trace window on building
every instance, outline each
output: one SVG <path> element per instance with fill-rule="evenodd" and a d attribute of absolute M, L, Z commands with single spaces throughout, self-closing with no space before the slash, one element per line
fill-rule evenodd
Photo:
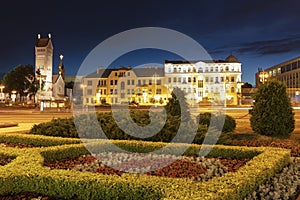
<path fill-rule="evenodd" d="M 113 92 L 113 89 L 110 89 L 110 93 L 112 96 Z"/>
<path fill-rule="evenodd" d="M 115 98 L 115 103 L 118 103 L 118 98 Z"/>
<path fill-rule="evenodd" d="M 205 67 L 205 72 L 208 72 L 208 67 Z"/>
<path fill-rule="evenodd" d="M 138 86 L 141 86 L 141 80 L 138 80 Z"/>
<path fill-rule="evenodd" d="M 152 80 L 150 79 L 149 81 L 149 85 L 152 85 Z"/>
<path fill-rule="evenodd" d="M 205 77 L 205 82 L 209 82 L 209 78 L 207 77 Z"/>
<path fill-rule="evenodd" d="M 190 84 L 191 80 L 191 77 L 188 77 L 188 81 Z"/>
<path fill-rule="evenodd" d="M 118 74 L 119 73 L 115 72 L 115 76 L 118 76 Z"/>
<path fill-rule="evenodd" d="M 178 77 L 178 82 L 181 83 L 181 77 Z"/>
<path fill-rule="evenodd" d="M 210 67 L 210 72 L 213 72 L 213 67 Z"/>
<path fill-rule="evenodd" d="M 127 94 L 130 94 L 130 89 L 127 89 Z"/>
<path fill-rule="evenodd" d="M 127 76 L 130 76 L 130 72 L 127 72 Z"/>
<path fill-rule="evenodd" d="M 114 94 L 118 94 L 118 90 L 116 88 L 114 91 Z"/>
<path fill-rule="evenodd" d="M 214 82 L 214 77 L 210 77 L 210 82 L 214 83 L 212 82 Z"/>
<path fill-rule="evenodd" d="M 168 83 L 171 83 L 171 78 L 168 78 Z"/>
<path fill-rule="evenodd" d="M 146 80 L 143 80 L 143 85 L 146 85 Z"/>
<path fill-rule="evenodd" d="M 39 66 L 40 71 L 41 70 L 44 70 L 44 66 Z"/>
<path fill-rule="evenodd" d="M 198 86 L 199 88 L 203 88 L 203 80 L 198 80 Z"/>
<path fill-rule="evenodd" d="M 115 82 L 115 85 L 117 85 L 118 80 L 113 81 Z"/>
<path fill-rule="evenodd" d="M 134 94 L 134 89 L 132 89 L 131 93 Z"/>
<path fill-rule="evenodd" d="M 203 72 L 203 68 L 201 67 L 198 68 L 198 73 L 202 73 Z"/>
<path fill-rule="evenodd" d="M 174 84 L 176 81 L 177 83 L 177 78 L 175 76 L 173 79 Z"/>
<path fill-rule="evenodd" d="M 231 93 L 234 93 L 234 87 L 231 87 Z"/>
<path fill-rule="evenodd" d="M 216 73 L 217 72 L 219 71 L 218 66 L 215 67 L 215 68 Z"/>
<path fill-rule="evenodd" d="M 156 94 L 161 94 L 161 89 L 156 89 Z"/>
<path fill-rule="evenodd" d="M 225 68 L 225 71 L 229 71 L 229 67 L 227 65 Z"/>
<path fill-rule="evenodd" d="M 106 89 L 103 90 L 104 95 L 106 95 Z"/>
<path fill-rule="evenodd" d="M 91 103 L 94 104 L 94 98 L 91 98 Z"/>
<path fill-rule="evenodd" d="M 88 80 L 87 83 L 88 86 L 92 86 L 92 80 Z"/>
<path fill-rule="evenodd" d="M 124 99 L 125 97 L 125 93 L 121 93 L 121 98 Z"/>
<path fill-rule="evenodd" d="M 130 85 L 130 80 L 127 80 L 127 85 Z"/>
<path fill-rule="evenodd" d="M 131 82 L 132 85 L 135 85 L 135 81 L 133 79 Z"/>
<path fill-rule="evenodd" d="M 110 85 L 113 85 L 114 83 L 114 81 L 112 80 L 110 80 Z"/>
<path fill-rule="evenodd" d="M 86 103 L 89 103 L 89 98 L 86 98 Z"/>
<path fill-rule="evenodd" d="M 193 82 L 196 83 L 196 77 L 193 77 Z"/>
<path fill-rule="evenodd" d="M 224 82 L 224 77 L 220 77 L 220 82 Z"/>
<path fill-rule="evenodd" d="M 215 77 L 215 82 L 218 83 L 219 81 L 219 77 Z"/>
<path fill-rule="evenodd" d="M 87 95 L 92 95 L 92 90 L 90 89 L 87 90 Z"/>
<path fill-rule="evenodd" d="M 231 82 L 234 82 L 235 81 L 235 77 L 231 77 Z"/>
<path fill-rule="evenodd" d="M 124 90 L 125 88 L 125 84 L 123 80 L 121 83 L 121 90 Z"/>
<path fill-rule="evenodd" d="M 161 80 L 157 80 L 157 85 L 161 85 Z"/>

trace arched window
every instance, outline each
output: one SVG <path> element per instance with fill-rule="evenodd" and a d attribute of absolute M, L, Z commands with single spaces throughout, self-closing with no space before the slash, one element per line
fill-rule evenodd
<path fill-rule="evenodd" d="M 125 88 L 125 84 L 122 80 L 121 85 L 121 90 L 124 90 Z"/>

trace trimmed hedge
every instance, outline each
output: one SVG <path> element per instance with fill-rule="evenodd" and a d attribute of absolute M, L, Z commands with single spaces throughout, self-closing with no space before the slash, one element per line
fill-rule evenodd
<path fill-rule="evenodd" d="M 69 170 L 50 170 L 50 168 L 42 166 L 44 159 L 49 160 L 62 159 L 68 155 L 67 157 L 71 157 L 87 153 L 83 144 L 74 144 L 57 147 L 35 148 L 28 149 L 6 148 L 0 148 L 0 154 L 3 154 L 17 157 L 13 161 L 4 166 L 0 166 L 0 195 L 20 193 L 26 191 L 40 193 L 58 198 L 99 199 L 243 199 L 246 195 L 250 193 L 289 163 L 290 159 L 290 150 L 276 148 L 246 147 L 236 147 L 216 145 L 210 155 L 219 156 L 237 156 L 254 157 L 248 162 L 235 173 L 230 172 L 221 177 L 216 177 L 206 182 L 195 182 L 189 179 L 176 179 L 160 177 L 150 177 L 145 175 L 127 174 L 122 174 L 122 176 L 96 174 L 88 172 L 81 172 Z M 128 144 L 127 149 L 146 151 L 154 149 L 167 145 L 163 143 L 157 143 L 134 141 L 102 141 L 88 143 L 86 144 L 103 150 L 107 144 L 112 142 L 117 145 L 124 146 Z M 186 147 L 187 144 L 178 144 L 170 144 L 170 149 L 163 153 L 176 153 L 176 149 Z M 190 145 L 186 153 L 188 155 L 193 155 L 198 152 L 201 147 L 200 145 Z"/>
<path fill-rule="evenodd" d="M 217 130 L 221 130 L 225 133 L 221 134 L 220 139 L 217 143 L 226 143 L 227 135 L 226 133 L 233 131 L 236 125 L 235 120 L 231 117 L 227 115 L 225 117 L 225 122 L 223 127 L 222 116 L 217 116 L 206 113 L 198 115 L 199 125 L 197 125 L 192 121 L 187 121 L 181 122 L 180 116 L 167 115 L 166 123 L 160 113 L 153 113 L 153 119 L 157 125 L 163 127 L 161 130 L 156 130 L 157 126 L 153 126 L 148 132 L 144 131 L 139 133 L 141 137 L 137 137 L 127 134 L 136 130 L 135 126 L 131 126 L 126 120 L 121 121 L 122 126 L 127 128 L 125 131 L 121 130 L 115 121 L 111 112 L 104 112 L 100 113 L 97 113 L 96 117 L 92 114 L 75 116 L 75 118 L 63 119 L 55 119 L 50 122 L 34 125 L 30 132 L 32 134 L 54 136 L 77 138 L 98 138 L 103 139 L 126 140 L 138 140 L 158 142 L 183 142 L 188 141 L 190 144 L 190 138 L 194 138 L 193 143 L 202 144 L 208 129 L 211 119 L 213 120 L 213 124 Z M 151 122 L 148 111 L 131 111 L 130 115 L 133 121 L 140 126 L 146 126 Z M 198 127 L 197 134 L 191 132 L 191 127 Z M 117 115 L 122 119 L 127 117 L 121 112 Z M 182 134 L 178 137 L 179 126 L 184 134 Z M 152 133 L 158 133 L 153 136 L 151 136 Z M 177 139 L 173 141 L 176 135 Z M 74 120 L 76 123 L 76 129 L 75 127 Z M 149 137 L 145 136 L 150 135 Z"/>
<path fill-rule="evenodd" d="M 78 144 L 83 142 L 79 139 L 71 138 L 51 137 L 39 135 L 21 134 L 0 134 L 0 143 L 5 143 L 20 144 L 33 145 L 31 146 L 43 147 L 54 146 L 68 144 Z"/>

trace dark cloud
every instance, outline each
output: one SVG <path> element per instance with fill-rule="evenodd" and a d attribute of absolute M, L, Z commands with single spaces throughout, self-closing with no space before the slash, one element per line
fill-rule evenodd
<path fill-rule="evenodd" d="M 297 34 L 292 36 L 284 38 L 269 40 L 264 40 L 251 42 L 230 44 L 221 46 L 211 50 L 210 53 L 213 54 L 220 54 L 233 51 L 238 53 L 241 54 L 250 54 L 256 56 L 263 56 L 276 54 L 287 53 L 293 52 L 298 53 L 300 52 L 300 34 Z"/>

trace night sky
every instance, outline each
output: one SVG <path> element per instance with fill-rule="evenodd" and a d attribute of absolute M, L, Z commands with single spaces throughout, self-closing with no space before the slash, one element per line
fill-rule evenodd
<path fill-rule="evenodd" d="M 7 72 L 19 64 L 34 64 L 34 46 L 39 32 L 44 38 L 51 32 L 54 48 L 54 68 L 58 67 L 60 53 L 64 55 L 64 63 L 67 75 L 75 75 L 84 59 L 92 49 L 107 38 L 126 30 L 142 27 L 160 27 L 172 29 L 187 35 L 201 44 L 214 59 L 224 59 L 232 52 L 242 63 L 242 81 L 255 84 L 254 77 L 258 67 L 266 68 L 293 58 L 300 55 L 300 0 L 259 0 L 243 1 L 239 0 L 209 1 L 148 1 L 138 1 L 7 1 L 1 5 L 0 12 L 1 27 L 0 48 L 0 72 Z M 174 54 L 155 50 L 141 50 L 123 56 L 113 63 L 113 67 L 142 65 L 146 63 L 163 63 L 165 59 L 178 59 Z"/>

